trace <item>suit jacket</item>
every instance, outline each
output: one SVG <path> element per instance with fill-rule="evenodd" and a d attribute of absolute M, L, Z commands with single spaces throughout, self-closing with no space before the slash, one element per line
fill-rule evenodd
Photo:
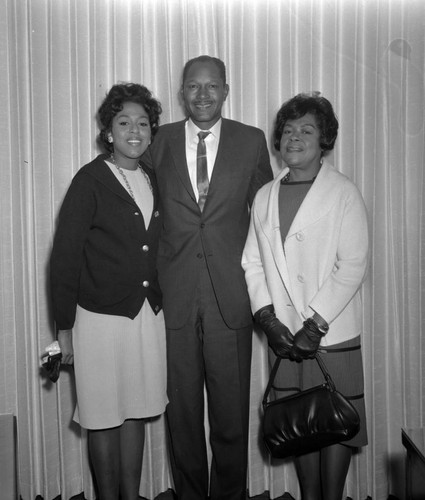
<path fill-rule="evenodd" d="M 164 311 L 167 328 L 179 329 L 186 323 L 194 301 L 201 266 L 207 265 L 222 316 L 228 327 L 234 329 L 242 328 L 251 324 L 252 319 L 241 260 L 249 224 L 249 207 L 258 189 L 273 177 L 264 133 L 259 129 L 222 118 L 220 140 L 206 202 L 202 213 L 199 209 L 189 176 L 186 159 L 185 140 L 185 121 L 161 126 L 150 148 L 151 161 L 155 169 L 163 208 L 164 222 L 158 254 L 158 268 L 160 284 L 163 295 Z"/>
<path fill-rule="evenodd" d="M 345 176 L 324 161 L 315 181 L 307 194 L 294 219 L 283 244 L 280 231 L 278 201 L 280 181 L 289 170 L 285 168 L 277 178 L 259 191 L 253 205 L 249 233 L 244 251 L 242 264 L 245 270 L 253 314 L 264 305 L 273 303 L 278 317 L 294 333 L 302 326 L 302 322 L 316 311 L 330 324 L 329 332 L 322 340 L 322 345 L 332 345 L 358 336 L 361 331 L 361 308 L 359 290 L 367 270 L 368 260 L 368 233 L 366 209 L 361 195 L 356 186 Z"/>
<path fill-rule="evenodd" d="M 146 228 L 141 210 L 104 162 L 106 155 L 101 155 L 77 172 L 65 197 L 61 208 L 50 263 L 51 290 L 54 318 L 59 329 L 71 329 L 74 324 L 77 304 L 88 310 L 99 313 L 126 316 L 132 319 L 136 316 L 147 298 L 154 312 L 158 313 L 162 306 L 161 295 L 157 278 L 156 261 L 158 242 L 162 221 L 158 206 L 158 193 L 153 171 L 146 167 L 154 192 L 154 209 L 148 228 Z"/>

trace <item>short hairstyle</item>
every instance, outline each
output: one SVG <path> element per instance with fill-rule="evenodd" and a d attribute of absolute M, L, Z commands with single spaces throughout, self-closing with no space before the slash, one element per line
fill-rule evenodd
<path fill-rule="evenodd" d="M 184 67 L 183 72 L 182 82 L 184 83 L 188 72 L 191 66 L 196 63 L 212 63 L 216 65 L 218 69 L 224 84 L 226 84 L 226 68 L 224 62 L 218 58 L 206 55 L 202 55 L 195 58 L 191 59 L 187 61 Z"/>
<path fill-rule="evenodd" d="M 151 129 L 152 137 L 155 135 L 159 127 L 159 117 L 162 112 L 162 108 L 160 102 L 153 97 L 151 92 L 143 85 L 132 83 L 122 83 L 113 85 L 103 101 L 98 111 L 98 118 L 100 125 L 99 141 L 109 153 L 113 151 L 113 145 L 108 140 L 108 135 L 111 130 L 113 118 L 123 109 L 123 105 L 127 102 L 131 102 L 139 104 L 144 108 L 148 115 Z"/>
<path fill-rule="evenodd" d="M 329 151 L 333 149 L 338 133 L 338 121 L 331 104 L 326 98 L 320 96 L 317 91 L 311 94 L 301 93 L 283 103 L 277 114 L 273 135 L 275 149 L 280 152 L 280 142 L 283 134 L 283 130 L 287 121 L 297 119 L 302 117 L 309 113 L 315 116 L 320 132 L 320 146 L 323 151 Z"/>

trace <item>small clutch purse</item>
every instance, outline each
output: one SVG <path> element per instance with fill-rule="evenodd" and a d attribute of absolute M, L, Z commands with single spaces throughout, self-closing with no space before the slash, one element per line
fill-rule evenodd
<path fill-rule="evenodd" d="M 341 394 L 337 391 L 334 383 L 322 359 L 317 353 L 315 358 L 326 380 L 323 384 L 304 391 L 296 389 L 300 392 L 272 401 L 268 401 L 270 390 L 283 391 L 288 389 L 274 387 L 273 383 L 282 358 L 277 358 L 272 370 L 262 403 L 263 407 L 262 429 L 264 442 L 271 456 L 277 458 L 282 458 L 311 452 L 320 448 L 348 440 L 355 436 L 360 428 L 360 421 L 358 413 L 350 402 Z"/>

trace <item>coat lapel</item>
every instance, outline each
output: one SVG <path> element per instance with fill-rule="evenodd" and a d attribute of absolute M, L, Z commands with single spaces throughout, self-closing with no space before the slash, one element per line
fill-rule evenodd
<path fill-rule="evenodd" d="M 281 179 L 288 173 L 289 169 L 286 166 L 278 175 L 269 188 L 268 195 L 260 202 L 265 212 L 261 211 L 264 215 L 262 222 L 264 229 L 264 233 L 268 240 L 275 265 L 283 283 L 288 293 L 289 297 L 293 297 L 285 252 L 281 237 L 279 216 L 278 201 Z M 333 168 L 329 165 L 325 161 L 316 179 L 300 207 L 289 230 L 286 240 L 291 236 L 302 230 L 307 226 L 312 224 L 328 212 L 335 202 L 335 198 L 332 194 L 334 182 Z"/>
<path fill-rule="evenodd" d="M 276 178 L 271 185 L 267 201 L 266 216 L 265 233 L 269 241 L 271 250 L 276 267 L 288 292 L 289 296 L 291 296 L 289 285 L 290 283 L 288 269 L 281 237 L 278 204 L 279 189 L 281 179 L 289 172 L 288 168 L 284 168 Z"/>
<path fill-rule="evenodd" d="M 92 170 L 91 173 L 98 181 L 102 183 L 115 194 L 127 202 L 133 204 L 136 208 L 137 206 L 135 202 L 127 191 L 116 178 L 105 161 L 108 160 L 108 156 L 103 154 L 97 157 L 97 161 Z"/>
<path fill-rule="evenodd" d="M 334 198 L 331 194 L 333 190 L 333 177 L 330 173 L 332 168 L 325 160 L 318 174 L 316 179 L 308 192 L 299 209 L 292 223 L 287 235 L 287 239 L 306 227 L 313 224 L 329 211 L 335 202 Z"/>
<path fill-rule="evenodd" d="M 152 216 L 149 223 L 149 227 L 154 218 L 157 218 L 159 215 L 159 192 L 155 174 L 152 169 L 142 162 L 141 167 L 148 176 L 151 184 L 153 195 L 153 209 Z"/>
<path fill-rule="evenodd" d="M 91 173 L 97 180 L 103 184 L 115 194 L 121 198 L 126 202 L 134 206 L 136 209 L 141 210 L 131 196 L 116 178 L 115 176 L 111 171 L 109 167 L 105 162 L 108 158 L 108 156 L 103 154 L 98 156 L 96 164 Z M 154 200 L 153 216 L 151 219 L 158 216 L 158 206 L 159 200 L 156 179 L 151 169 L 142 163 L 142 168 L 148 175 L 152 185 Z M 140 210 L 140 215 L 142 216 L 145 228 L 147 231 L 146 221 L 144 220 L 142 212 Z"/>

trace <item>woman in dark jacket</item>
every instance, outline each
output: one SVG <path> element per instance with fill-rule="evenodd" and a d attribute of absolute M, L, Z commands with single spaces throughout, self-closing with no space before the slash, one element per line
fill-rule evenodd
<path fill-rule="evenodd" d="M 144 437 L 144 419 L 163 413 L 167 402 L 166 393 L 165 331 L 155 263 L 161 222 L 156 184 L 153 172 L 139 161 L 157 130 L 161 106 L 146 87 L 136 84 L 119 84 L 112 87 L 99 109 L 98 115 L 101 126 L 100 138 L 109 154 L 99 156 L 79 170 L 74 178 L 61 207 L 50 263 L 53 310 L 64 364 L 74 363 L 77 395 L 77 406 L 74 419 L 88 430 L 89 449 L 100 500 L 137 500 L 141 474 Z"/>

